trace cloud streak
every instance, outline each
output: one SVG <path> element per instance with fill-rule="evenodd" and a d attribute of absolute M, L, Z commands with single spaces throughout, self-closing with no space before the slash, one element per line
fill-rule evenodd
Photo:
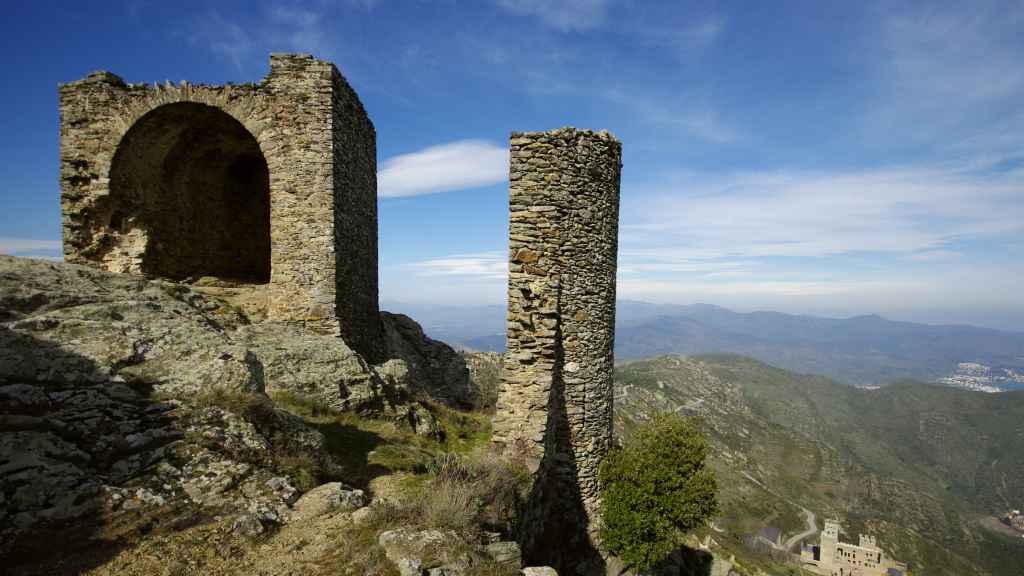
<path fill-rule="evenodd" d="M 534 16 L 538 18 L 546 25 L 564 32 L 588 30 L 601 26 L 606 21 L 610 4 L 609 0 L 497 0 L 498 6 L 513 14 Z"/>
<path fill-rule="evenodd" d="M 430 259 L 405 265 L 415 271 L 418 276 L 459 276 L 493 280 L 505 280 L 507 276 L 508 265 L 507 260 L 501 252 L 491 252 L 467 254 L 456 254 L 434 259 Z"/>
<path fill-rule="evenodd" d="M 505 181 L 508 175 L 508 150 L 491 142 L 480 140 L 463 140 L 430 147 L 416 152 L 401 155 L 385 160 L 377 175 L 379 196 L 386 198 L 423 195 L 481 187 Z"/>
<path fill-rule="evenodd" d="M 857 253 L 933 253 L 962 240 L 994 238 L 1024 231 L 1024 211 L 1019 200 L 1024 181 L 1020 172 L 976 178 L 959 172 L 928 169 L 895 169 L 833 173 L 786 171 L 718 176 L 679 174 L 653 192 L 635 197 L 625 207 L 624 233 L 632 245 L 625 253 L 655 262 L 683 258 L 823 257 Z"/>
<path fill-rule="evenodd" d="M 895 135 L 904 144 L 929 148 L 948 154 L 991 155 L 996 162 L 1006 155 L 1018 153 L 1024 142 L 1024 106 L 1020 97 L 1024 89 L 1024 70 L 1019 64 L 1024 43 L 1019 32 L 1024 23 L 1024 9 L 1020 4 L 981 0 L 969 5 L 929 6 L 921 10 L 887 11 L 880 19 L 877 32 L 867 38 L 867 42 L 884 50 L 875 67 L 878 92 L 866 113 L 866 130 L 888 144 Z"/>

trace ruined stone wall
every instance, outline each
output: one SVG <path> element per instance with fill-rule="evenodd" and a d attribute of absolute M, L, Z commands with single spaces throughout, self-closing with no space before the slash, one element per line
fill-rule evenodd
<path fill-rule="evenodd" d="M 606 132 L 594 132 L 565 128 L 547 132 L 513 133 L 511 139 L 509 273 L 507 347 L 502 384 L 494 422 L 495 442 L 518 446 L 539 461 L 537 477 L 526 520 L 524 542 L 527 558 L 563 566 L 594 552 L 591 534 L 599 503 L 598 468 L 612 441 L 612 384 L 621 144 Z"/>
<path fill-rule="evenodd" d="M 325 333 L 339 334 L 368 358 L 376 361 L 378 352 L 375 131 L 356 95 L 333 65 L 306 55 L 272 54 L 270 75 L 258 84 L 216 86 L 128 84 L 109 72 L 97 72 L 82 80 L 60 86 L 62 215 L 65 259 L 110 270 L 190 281 L 206 276 L 251 284 L 269 319 L 299 322 Z"/>
<path fill-rule="evenodd" d="M 332 64 L 297 55 L 271 55 L 271 72 L 265 82 L 273 100 L 271 123 L 275 129 L 271 146 L 266 152 L 270 174 L 272 225 L 271 229 L 272 255 L 269 317 L 300 319 L 326 332 L 331 331 L 335 303 L 337 297 L 336 250 L 345 248 L 336 246 L 334 235 L 334 173 L 332 128 L 333 100 Z"/>
<path fill-rule="evenodd" d="M 356 94 L 337 71 L 333 68 L 332 136 L 335 173 L 334 184 L 334 223 L 335 245 L 343 248 L 335 253 L 338 292 L 346 296 L 335 300 L 337 317 L 348 320 L 342 324 L 342 335 L 349 344 L 360 351 L 372 361 L 382 359 L 383 352 L 379 347 L 383 341 L 378 313 L 379 306 L 377 286 L 378 270 L 378 231 L 376 181 L 376 136 L 375 129 Z"/>

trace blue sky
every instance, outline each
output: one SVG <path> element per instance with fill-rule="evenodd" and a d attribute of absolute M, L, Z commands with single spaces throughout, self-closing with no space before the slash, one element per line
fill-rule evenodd
<path fill-rule="evenodd" d="M 765 309 L 833 315 L 872 313 L 927 322 L 964 322 L 1024 330 L 1024 6 L 1021 2 L 923 3 L 872 2 L 706 3 L 603 0 L 173 2 L 128 2 L 20 3 L 8 5 L 0 36 L 6 60 L 0 140 L 0 253 L 59 256 L 57 83 L 75 80 L 96 69 L 109 69 L 131 82 L 173 80 L 215 83 L 259 80 L 267 73 L 269 51 L 302 51 L 333 61 L 357 90 L 377 127 L 380 192 L 381 297 L 392 309 L 406 302 L 461 304 L 503 303 L 505 289 L 507 133 L 571 125 L 611 131 L 624 142 L 619 297 L 657 302 L 709 302 L 741 310 Z"/>

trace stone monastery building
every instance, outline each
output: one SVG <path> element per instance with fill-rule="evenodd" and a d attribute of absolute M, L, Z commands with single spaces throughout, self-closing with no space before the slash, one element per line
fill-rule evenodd
<path fill-rule="evenodd" d="M 879 548 L 873 536 L 860 535 L 858 545 L 839 541 L 841 528 L 838 522 L 830 520 L 825 522 L 821 537 L 820 545 L 802 549 L 801 558 L 809 570 L 825 576 L 903 576 L 907 570 L 907 565 L 886 557 L 884 551 Z"/>

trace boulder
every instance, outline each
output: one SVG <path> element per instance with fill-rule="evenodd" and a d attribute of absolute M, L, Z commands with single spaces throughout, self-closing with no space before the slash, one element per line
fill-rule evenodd
<path fill-rule="evenodd" d="M 332 482 L 317 487 L 304 494 L 294 505 L 293 521 L 307 520 L 322 515 L 355 510 L 366 506 L 367 500 L 365 493 L 361 490 L 349 488 L 339 482 Z"/>
<path fill-rule="evenodd" d="M 419 324 L 405 315 L 382 312 L 381 317 L 387 357 L 404 360 L 411 376 L 410 381 L 414 393 L 423 394 L 435 400 L 452 406 L 466 408 L 475 406 L 478 401 L 477 389 L 473 386 L 464 358 L 447 344 L 427 337 Z"/>
<path fill-rule="evenodd" d="M 527 567 L 522 569 L 521 574 L 523 576 L 558 576 L 557 571 L 550 567 L 545 566 L 541 567 Z"/>
<path fill-rule="evenodd" d="M 497 563 L 512 566 L 517 568 L 522 565 L 522 559 L 520 547 L 515 541 L 499 541 L 485 545 L 485 553 L 493 560 Z"/>
<path fill-rule="evenodd" d="M 454 531 L 434 529 L 420 530 L 409 528 L 400 528 L 380 533 L 378 537 L 378 543 L 385 552 L 387 558 L 397 566 L 402 574 L 420 576 L 425 571 L 436 574 L 457 575 L 464 573 L 469 567 L 479 562 L 480 558 L 474 556 L 468 543 Z"/>

